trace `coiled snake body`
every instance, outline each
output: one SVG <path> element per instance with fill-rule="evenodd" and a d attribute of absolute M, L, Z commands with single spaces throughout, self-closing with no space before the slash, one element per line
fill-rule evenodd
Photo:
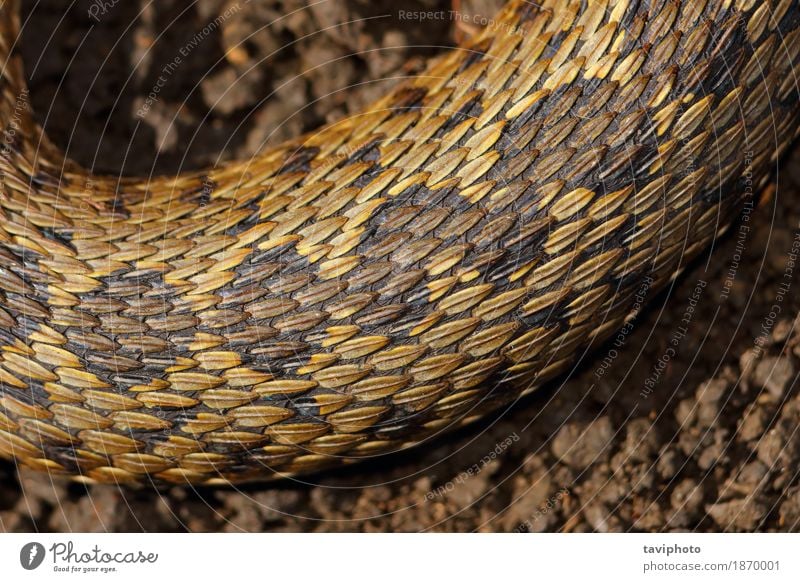
<path fill-rule="evenodd" d="M 541 5 L 513 0 L 476 39 L 431 62 L 424 73 L 392 91 L 365 112 L 264 152 L 254 159 L 173 177 L 139 180 L 94 176 L 61 156 L 31 119 L 15 44 L 20 24 L 16 3 L 3 1 L 0 40 L 4 142 L 0 164 L 0 453 L 33 468 L 95 481 L 129 483 L 146 480 L 216 484 L 305 472 L 407 447 L 479 416 L 534 389 L 572 364 L 575 356 L 622 326 L 645 280 L 652 294 L 731 223 L 751 190 L 765 186 L 778 159 L 798 132 L 798 79 L 794 68 L 800 59 L 800 8 L 795 0 L 545 0 Z"/>

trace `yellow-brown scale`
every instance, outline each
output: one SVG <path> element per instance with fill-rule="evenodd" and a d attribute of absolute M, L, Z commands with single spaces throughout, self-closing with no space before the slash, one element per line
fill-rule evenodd
<path fill-rule="evenodd" d="M 64 158 L 32 122 L 15 44 L 20 29 L 16 5 L 5 1 L 0 22 L 0 115 L 5 131 L 0 170 L 0 453 L 33 468 L 95 481 L 129 483 L 146 480 L 218 484 L 311 471 L 411 446 L 518 398 L 567 369 L 584 350 L 622 326 L 645 280 L 653 294 L 726 228 L 741 207 L 746 188 L 760 189 L 798 131 L 798 84 L 794 69 L 800 62 L 800 5 L 791 0 L 547 0 L 541 5 L 512 1 L 477 38 L 431 62 L 423 74 L 395 89 L 363 113 L 293 140 L 252 159 L 175 177 L 135 180 L 92 175 Z"/>

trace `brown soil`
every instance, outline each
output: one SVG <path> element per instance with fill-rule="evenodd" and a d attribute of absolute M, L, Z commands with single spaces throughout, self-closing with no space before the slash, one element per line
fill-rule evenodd
<path fill-rule="evenodd" d="M 367 464 L 298 481 L 234 489 L 121 490 L 109 487 L 86 487 L 15 469 L 12 463 L 0 463 L 0 531 L 672 531 L 800 531 L 800 328 L 800 267 L 793 264 L 800 249 L 800 207 L 800 152 L 799 148 L 782 166 L 774 193 L 763 198 L 762 204 L 643 310 L 628 331 L 583 360 L 568 377 L 487 420 L 428 446 Z M 252 155 L 264 147 L 354 111 L 400 77 L 417 71 L 424 57 L 452 41 L 453 19 L 402 22 L 394 1 L 357 0 L 327 2 L 293 13 L 307 4 L 301 0 L 160 2 L 140 13 L 139 2 L 119 2 L 96 22 L 88 18 L 89 0 L 64 14 L 59 0 L 40 2 L 22 39 L 33 104 L 50 135 L 77 160 L 98 170 L 130 174 L 169 171 Z M 137 116 L 163 69 L 200 30 L 232 6 L 240 7 L 201 41 L 168 79 L 145 115 Z M 440 0 L 403 1 L 405 10 L 450 10 L 450 3 Z M 466 11 L 486 11 L 485 2 L 463 2 Z"/>

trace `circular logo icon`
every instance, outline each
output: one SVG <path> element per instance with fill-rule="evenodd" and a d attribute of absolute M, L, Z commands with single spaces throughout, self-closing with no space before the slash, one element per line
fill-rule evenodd
<path fill-rule="evenodd" d="M 43 545 L 37 542 L 30 542 L 23 546 L 20 552 L 20 562 L 23 568 L 27 570 L 33 570 L 41 565 L 45 557 L 45 549 Z"/>

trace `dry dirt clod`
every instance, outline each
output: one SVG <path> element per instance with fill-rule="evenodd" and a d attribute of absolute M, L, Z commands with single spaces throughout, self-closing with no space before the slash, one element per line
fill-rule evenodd
<path fill-rule="evenodd" d="M 788 386 L 795 376 L 795 368 L 789 357 L 784 357 L 774 358 L 770 357 L 760 361 L 756 367 L 753 376 L 753 380 L 757 386 L 764 388 L 775 401 L 781 401 Z"/>
<path fill-rule="evenodd" d="M 751 497 L 705 506 L 707 513 L 724 531 L 754 531 L 769 510 L 768 506 L 759 500 Z"/>
<path fill-rule="evenodd" d="M 609 449 L 614 433 L 609 417 L 602 417 L 587 424 L 576 422 L 570 422 L 563 426 L 558 432 L 552 443 L 552 450 L 554 455 L 565 464 L 576 469 L 584 469 L 592 464 L 601 461 L 609 455 Z"/>
<path fill-rule="evenodd" d="M 670 497 L 670 501 L 673 508 L 677 511 L 685 512 L 688 517 L 692 518 L 696 516 L 702 507 L 704 496 L 703 485 L 698 483 L 692 479 L 685 479 L 678 484 L 673 491 Z"/>

